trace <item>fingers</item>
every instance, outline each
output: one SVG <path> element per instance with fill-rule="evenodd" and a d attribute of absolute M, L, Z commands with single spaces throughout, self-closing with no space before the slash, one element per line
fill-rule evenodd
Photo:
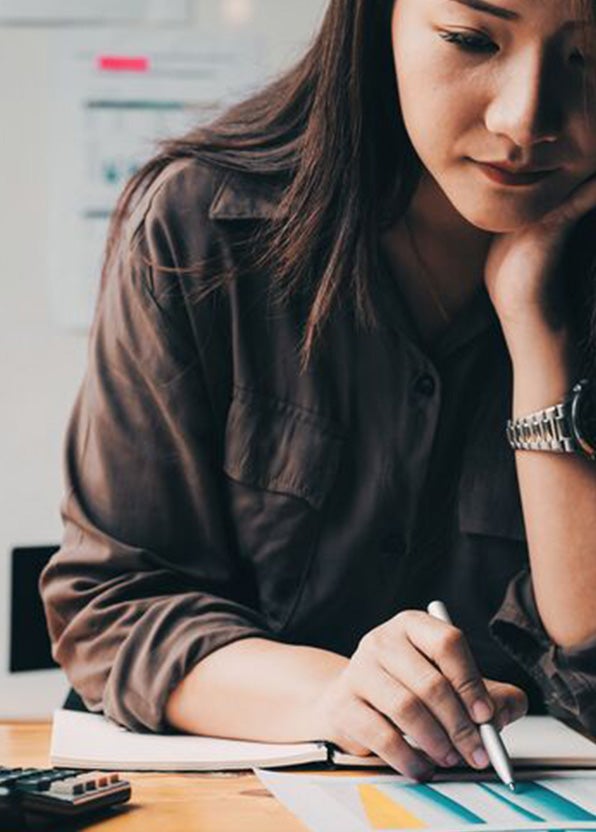
<path fill-rule="evenodd" d="M 410 706 L 408 710 L 402 709 L 391 719 L 397 719 L 397 724 L 425 750 L 438 764 L 449 767 L 458 763 L 456 757 L 461 757 L 470 765 L 478 769 L 484 768 L 488 763 L 478 728 L 470 717 L 448 678 L 413 647 L 403 649 L 408 669 L 408 679 L 401 678 L 408 686 L 410 696 L 424 708 L 417 710 Z M 388 657 L 387 670 L 393 677 L 400 662 L 393 655 Z"/>
<path fill-rule="evenodd" d="M 528 707 L 528 699 L 524 691 L 513 685 L 492 680 L 485 680 L 487 688 L 495 704 L 495 713 L 494 722 L 497 730 L 502 730 L 506 725 L 511 723 L 522 717 L 527 713 Z"/>
<path fill-rule="evenodd" d="M 481 739 L 477 724 L 493 719 L 498 729 L 527 711 L 527 699 L 522 691 L 514 686 L 481 678 L 463 634 L 458 629 L 419 611 L 405 611 L 364 636 L 338 683 L 337 701 L 340 706 L 331 708 L 332 737 L 340 736 L 339 744 L 352 753 L 373 752 L 398 771 L 417 779 L 430 779 L 434 764 L 449 768 L 464 761 L 476 769 L 487 768 L 489 761 Z"/>
<path fill-rule="evenodd" d="M 430 779 L 435 771 L 431 762 L 425 758 L 421 752 L 414 749 L 385 717 L 366 702 L 360 699 L 355 699 L 346 718 L 344 731 L 349 743 L 355 743 L 359 746 L 365 746 L 392 767 L 405 775 L 421 781 Z"/>
<path fill-rule="evenodd" d="M 475 723 L 485 722 L 492 718 L 494 711 L 494 706 L 472 655 L 464 634 L 457 628 L 436 619 L 425 613 L 411 611 L 406 620 L 406 634 L 410 642 L 434 663 L 450 683 L 453 689 L 465 707 L 470 719 Z"/>
<path fill-rule="evenodd" d="M 462 761 L 444 728 L 429 709 L 428 701 L 409 688 L 380 666 L 375 675 L 368 675 L 369 682 L 366 686 L 366 690 L 356 690 L 358 694 L 365 699 L 395 727 L 403 734 L 407 734 L 428 757 L 440 766 L 451 767 Z M 410 657 L 402 656 L 406 663 Z M 440 674 L 434 671 L 435 675 L 441 680 Z M 369 679 L 374 679 L 372 685 Z"/>

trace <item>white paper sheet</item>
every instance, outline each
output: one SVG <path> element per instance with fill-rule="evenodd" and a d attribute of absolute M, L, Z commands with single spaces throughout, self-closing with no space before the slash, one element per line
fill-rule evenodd
<path fill-rule="evenodd" d="M 494 778 L 473 776 L 449 780 L 444 776 L 428 784 L 419 784 L 398 775 L 372 776 L 344 775 L 340 776 L 285 773 L 257 770 L 260 780 L 284 805 L 314 832 L 361 832 L 420 829 L 437 830 L 441 832 L 467 832 L 472 829 L 487 832 L 514 830 L 596 830 L 596 772 L 577 771 L 521 774 L 514 794 Z"/>

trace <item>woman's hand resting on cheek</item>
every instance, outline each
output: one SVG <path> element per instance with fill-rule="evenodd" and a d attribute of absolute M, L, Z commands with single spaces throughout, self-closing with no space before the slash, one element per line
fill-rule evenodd
<path fill-rule="evenodd" d="M 402 612 L 365 635 L 348 664 L 326 687 L 316 706 L 318 723 L 321 727 L 320 738 L 332 742 L 348 753 L 363 755 L 374 753 L 400 773 L 421 780 L 431 778 L 435 765 L 450 767 L 465 761 L 478 770 L 489 764 L 476 725 L 493 718 L 498 729 L 524 715 L 527 709 L 527 698 L 523 691 L 515 686 L 481 678 L 463 634 L 459 629 L 434 618 L 425 612 L 412 610 Z M 420 747 L 416 750 L 403 738 L 406 734 Z"/>
<path fill-rule="evenodd" d="M 489 250 L 485 268 L 485 284 L 506 336 L 534 323 L 550 326 L 550 321 L 557 318 L 557 310 L 552 308 L 551 298 L 557 298 L 556 279 L 564 246 L 572 229 L 581 218 L 596 208 L 596 173 L 582 183 L 568 196 L 566 200 L 535 223 L 529 224 L 513 232 L 496 235 Z"/>

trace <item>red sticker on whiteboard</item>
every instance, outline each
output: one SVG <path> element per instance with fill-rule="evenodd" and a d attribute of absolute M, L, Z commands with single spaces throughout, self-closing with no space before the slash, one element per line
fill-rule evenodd
<path fill-rule="evenodd" d="M 149 69 L 149 59 L 145 57 L 136 57 L 116 55 L 102 55 L 97 58 L 97 66 L 101 71 L 120 72 L 147 72 Z"/>

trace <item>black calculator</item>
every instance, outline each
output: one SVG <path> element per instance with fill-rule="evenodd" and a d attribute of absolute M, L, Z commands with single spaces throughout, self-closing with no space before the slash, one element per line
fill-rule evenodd
<path fill-rule="evenodd" d="M 48 828 L 70 819 L 83 819 L 88 815 L 128 801 L 131 795 L 131 784 L 116 773 L 75 769 L 7 768 L 0 765 L 0 832 L 18 832 L 22 830 Z"/>

